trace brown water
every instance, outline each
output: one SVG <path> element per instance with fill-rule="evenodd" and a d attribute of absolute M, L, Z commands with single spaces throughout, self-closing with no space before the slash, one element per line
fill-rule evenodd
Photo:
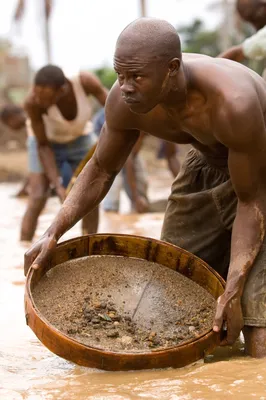
<path fill-rule="evenodd" d="M 20 219 L 25 207 L 25 201 L 11 198 L 17 187 L 13 185 L 0 184 L 1 205 L 0 254 L 0 319 L 1 323 L 0 338 L 0 400 L 7 400 L 70 400 L 122 400 L 145 399 L 171 400 L 210 399 L 255 399 L 266 400 L 266 360 L 254 360 L 243 356 L 241 342 L 232 349 L 218 349 L 214 355 L 185 368 L 177 370 L 170 369 L 134 372 L 106 372 L 78 367 L 54 355 L 45 348 L 25 324 L 23 303 L 24 279 L 22 267 L 24 253 L 28 245 L 19 244 L 18 239 Z M 163 214 L 144 215 L 140 216 L 107 214 L 102 216 L 100 231 L 108 231 L 140 234 L 158 238 Z M 41 217 L 37 237 L 48 226 L 58 205 L 57 200 L 53 198 L 49 202 L 47 209 Z M 80 235 L 79 225 L 63 238 Z"/>

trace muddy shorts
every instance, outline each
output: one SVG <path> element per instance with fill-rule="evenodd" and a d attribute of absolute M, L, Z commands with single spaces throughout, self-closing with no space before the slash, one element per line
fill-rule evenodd
<path fill-rule="evenodd" d="M 161 239 L 174 244 L 189 251 L 204 260 L 222 276 L 226 279 L 229 265 L 232 227 L 236 212 L 237 198 L 232 186 L 226 161 L 220 166 L 215 165 L 208 160 L 199 152 L 193 149 L 189 151 L 178 175 L 173 184 L 166 211 L 162 230 Z M 266 239 L 248 277 L 242 299 L 242 306 L 245 324 L 249 326 L 266 327 Z"/>

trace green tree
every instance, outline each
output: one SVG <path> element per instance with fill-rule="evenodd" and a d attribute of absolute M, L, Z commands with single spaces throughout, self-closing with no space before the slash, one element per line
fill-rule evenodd
<path fill-rule="evenodd" d="M 204 23 L 199 19 L 195 19 L 190 25 L 180 26 L 177 28 L 177 32 L 180 34 L 182 42 L 182 51 L 192 53 L 200 53 L 205 54 L 210 56 L 214 56 L 218 55 L 220 51 L 219 44 L 219 35 L 218 30 L 208 30 L 204 27 Z"/>
<path fill-rule="evenodd" d="M 109 89 L 110 89 L 116 80 L 117 78 L 115 71 L 111 68 L 106 66 L 99 68 L 93 70 L 94 74 L 100 79 L 103 85 Z"/>

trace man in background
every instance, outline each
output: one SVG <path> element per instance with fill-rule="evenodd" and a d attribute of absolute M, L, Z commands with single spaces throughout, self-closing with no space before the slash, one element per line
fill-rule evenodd
<path fill-rule="evenodd" d="M 242 43 L 238 45 L 232 47 L 220 54 L 219 57 L 230 59 L 234 61 L 241 62 L 245 61 L 245 59 L 258 60 L 263 60 L 266 56 L 266 0 L 238 0 L 236 4 L 237 10 L 243 20 L 252 24 L 257 31 L 255 34 L 248 38 Z M 265 69 L 262 76 L 265 78 Z"/>
<path fill-rule="evenodd" d="M 149 203 L 147 191 L 148 191 L 148 181 L 143 160 L 140 156 L 139 152 L 142 146 L 144 135 L 142 133 L 139 139 L 127 160 L 124 167 L 115 179 L 111 188 L 103 201 L 103 209 L 107 212 L 119 212 L 120 202 L 120 194 L 122 187 L 123 187 L 131 203 L 131 208 L 133 212 L 142 213 L 149 211 Z M 105 121 L 105 116 L 104 107 L 95 114 L 93 121 L 93 130 L 98 137 Z"/>
<path fill-rule="evenodd" d="M 4 106 L 3 106 L 0 112 L 0 119 L 3 125 L 7 126 L 8 128 L 17 132 L 22 131 L 20 130 L 26 129 L 26 115 L 22 107 L 12 104 L 8 104 Z M 15 197 L 23 197 L 28 195 L 28 190 L 29 178 L 27 177 L 24 181 L 22 186 L 16 194 Z"/>
<path fill-rule="evenodd" d="M 96 142 L 96 138 L 91 131 L 90 125 L 91 113 L 91 107 L 88 96 L 93 95 L 101 105 L 105 104 L 107 91 L 95 75 L 87 72 L 82 72 L 73 78 L 67 78 L 58 66 L 46 65 L 36 73 L 33 86 L 26 99 L 24 108 L 28 116 L 27 122 L 28 140 L 29 166 L 30 175 L 29 182 L 29 199 L 27 209 L 22 221 L 21 234 L 21 240 L 32 240 L 37 224 L 38 217 L 45 205 L 49 192 L 49 187 L 53 187 L 61 202 L 63 202 L 66 195 L 65 190 L 77 166 Z M 98 225 L 98 206 L 89 215 L 84 217 L 82 223 L 82 233 L 96 233 Z"/>

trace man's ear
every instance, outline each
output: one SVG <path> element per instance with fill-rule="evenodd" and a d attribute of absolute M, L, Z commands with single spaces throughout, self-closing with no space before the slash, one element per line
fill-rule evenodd
<path fill-rule="evenodd" d="M 179 58 L 174 58 L 169 62 L 168 66 L 169 72 L 169 76 L 173 76 L 176 75 L 180 68 L 181 62 Z"/>

